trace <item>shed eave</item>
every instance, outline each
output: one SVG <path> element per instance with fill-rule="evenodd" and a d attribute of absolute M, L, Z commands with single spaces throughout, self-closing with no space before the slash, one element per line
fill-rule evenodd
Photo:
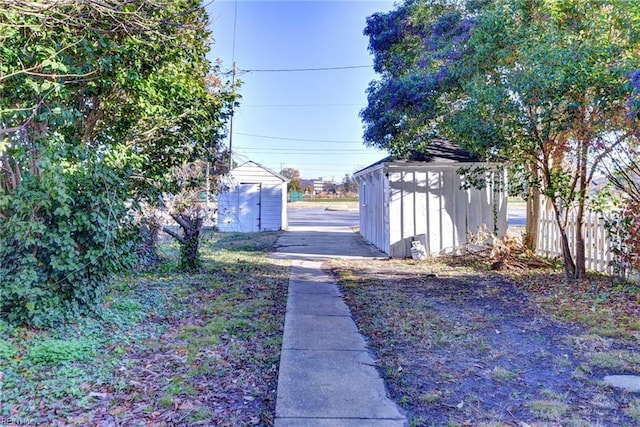
<path fill-rule="evenodd" d="M 229 175 L 233 176 L 234 172 L 246 165 L 251 164 L 252 164 L 260 168 L 279 179 L 284 183 L 289 183 L 290 181 L 289 179 L 278 173 L 269 168 L 266 167 L 259 163 L 250 160 L 243 163 L 230 171 L 229 170 Z"/>
<path fill-rule="evenodd" d="M 456 170 L 465 167 L 489 167 L 491 168 L 504 166 L 500 163 L 496 162 L 386 162 L 384 165 L 388 171 L 405 171 L 409 170 L 414 171 L 427 171 L 431 170 L 454 169 Z"/>
<path fill-rule="evenodd" d="M 390 162 L 380 162 L 360 170 L 354 173 L 353 176 L 356 178 L 358 178 L 385 168 L 389 163 Z"/>

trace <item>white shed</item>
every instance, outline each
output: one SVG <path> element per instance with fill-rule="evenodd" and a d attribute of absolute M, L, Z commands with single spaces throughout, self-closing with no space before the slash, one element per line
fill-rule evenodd
<path fill-rule="evenodd" d="M 287 184 L 289 180 L 281 175 L 255 162 L 249 161 L 230 171 L 224 186 L 219 193 L 218 200 L 218 229 L 222 232 L 244 232 L 275 231 L 287 228 Z"/>
<path fill-rule="evenodd" d="M 429 256 L 454 252 L 467 241 L 469 233 L 476 233 L 483 225 L 487 231 L 503 236 L 507 229 L 507 207 L 506 172 L 496 164 L 482 162 L 474 155 L 449 141 L 440 139 L 432 141 L 426 154 L 414 152 L 408 159 L 386 158 L 354 174 L 359 186 L 360 214 L 360 232 L 363 237 L 392 258 L 405 258 L 411 256 L 411 242 L 420 240 Z M 465 188 L 464 179 L 457 171 L 463 167 L 484 167 L 487 186 L 481 189 Z"/>

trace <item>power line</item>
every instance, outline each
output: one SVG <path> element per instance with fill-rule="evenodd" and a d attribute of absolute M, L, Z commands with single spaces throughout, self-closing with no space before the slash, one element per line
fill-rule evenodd
<path fill-rule="evenodd" d="M 236 40 L 236 35 L 237 15 L 237 0 L 235 0 L 234 9 L 233 33 L 232 46 L 232 63 L 235 64 L 235 56 Z M 234 75 L 235 73 L 235 65 L 234 66 Z"/>
<path fill-rule="evenodd" d="M 236 152 L 232 153 L 232 159 L 242 163 L 246 162 L 250 160 L 250 157 L 244 155 L 235 151 Z"/>
<path fill-rule="evenodd" d="M 241 104 L 241 107 L 245 108 L 246 107 L 267 107 L 272 108 L 289 107 L 293 107 L 297 108 L 302 107 L 353 107 L 357 106 L 358 107 L 362 107 L 362 104 L 346 104 L 348 103 L 341 104 L 336 104 Z"/>
<path fill-rule="evenodd" d="M 270 148 L 248 147 L 236 147 L 236 149 L 250 151 L 253 153 L 282 153 L 286 154 L 305 153 L 328 154 L 328 150 L 320 148 L 312 149 L 300 149 L 292 148 L 288 149 L 278 148 Z M 343 149 L 339 150 L 333 149 L 332 148 L 331 153 L 342 153 L 359 154 L 363 152 L 361 150 L 351 149 Z"/>
<path fill-rule="evenodd" d="M 353 143 L 362 144 L 362 141 L 346 140 L 321 140 L 309 139 L 293 138 L 273 136 L 262 135 L 243 133 L 237 132 L 234 134 L 239 135 L 248 136 L 258 138 L 270 139 L 292 141 L 312 142 L 325 143 Z"/>
<path fill-rule="evenodd" d="M 348 66 L 340 66 L 326 67 L 304 68 L 294 68 L 272 69 L 240 69 L 239 71 L 247 73 L 254 72 L 297 72 L 320 71 L 331 71 L 351 69 L 372 68 L 372 65 L 352 65 Z"/>
<path fill-rule="evenodd" d="M 327 169 L 327 163 L 311 163 L 302 161 L 298 161 L 297 159 L 286 158 L 282 161 L 288 164 L 296 165 L 294 167 L 303 167 L 320 168 Z M 333 162 L 331 163 L 330 168 L 350 168 L 354 164 L 354 160 L 352 158 L 349 162 L 345 163 L 341 163 L 337 164 Z M 368 163 L 374 163 L 372 161 Z M 362 159 L 357 159 L 360 161 Z M 243 157 L 247 158 L 246 156 Z"/>

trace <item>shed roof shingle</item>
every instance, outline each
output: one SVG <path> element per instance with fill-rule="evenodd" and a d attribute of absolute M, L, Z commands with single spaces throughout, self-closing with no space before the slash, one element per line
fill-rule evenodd
<path fill-rule="evenodd" d="M 411 150 L 407 157 L 388 156 L 356 172 L 358 173 L 373 167 L 384 163 L 403 164 L 430 163 L 467 163 L 480 162 L 481 160 L 478 155 L 467 150 L 452 141 L 445 139 L 438 138 L 431 141 L 426 151 Z"/>

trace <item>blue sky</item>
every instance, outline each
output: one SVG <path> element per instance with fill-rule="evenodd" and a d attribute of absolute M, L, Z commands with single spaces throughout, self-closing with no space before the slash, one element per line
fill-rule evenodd
<path fill-rule="evenodd" d="M 343 177 L 384 157 L 386 153 L 362 145 L 362 125 L 358 112 L 366 106 L 366 87 L 377 76 L 371 67 L 372 59 L 367 49 L 368 40 L 363 34 L 367 17 L 376 12 L 385 12 L 393 8 L 393 1 L 290 1 L 216 0 L 207 6 L 214 40 L 209 58 L 222 60 L 224 70 L 231 70 L 234 57 L 239 70 L 238 77 L 242 82 L 240 107 L 235 114 L 233 128 L 233 147 L 238 163 L 251 160 L 277 171 L 287 166 L 300 170 L 302 177 L 341 181 Z M 370 67 L 327 71 L 294 71 L 270 72 L 257 70 L 283 70 L 356 66 Z M 237 6 L 234 52 L 234 12 Z"/>

